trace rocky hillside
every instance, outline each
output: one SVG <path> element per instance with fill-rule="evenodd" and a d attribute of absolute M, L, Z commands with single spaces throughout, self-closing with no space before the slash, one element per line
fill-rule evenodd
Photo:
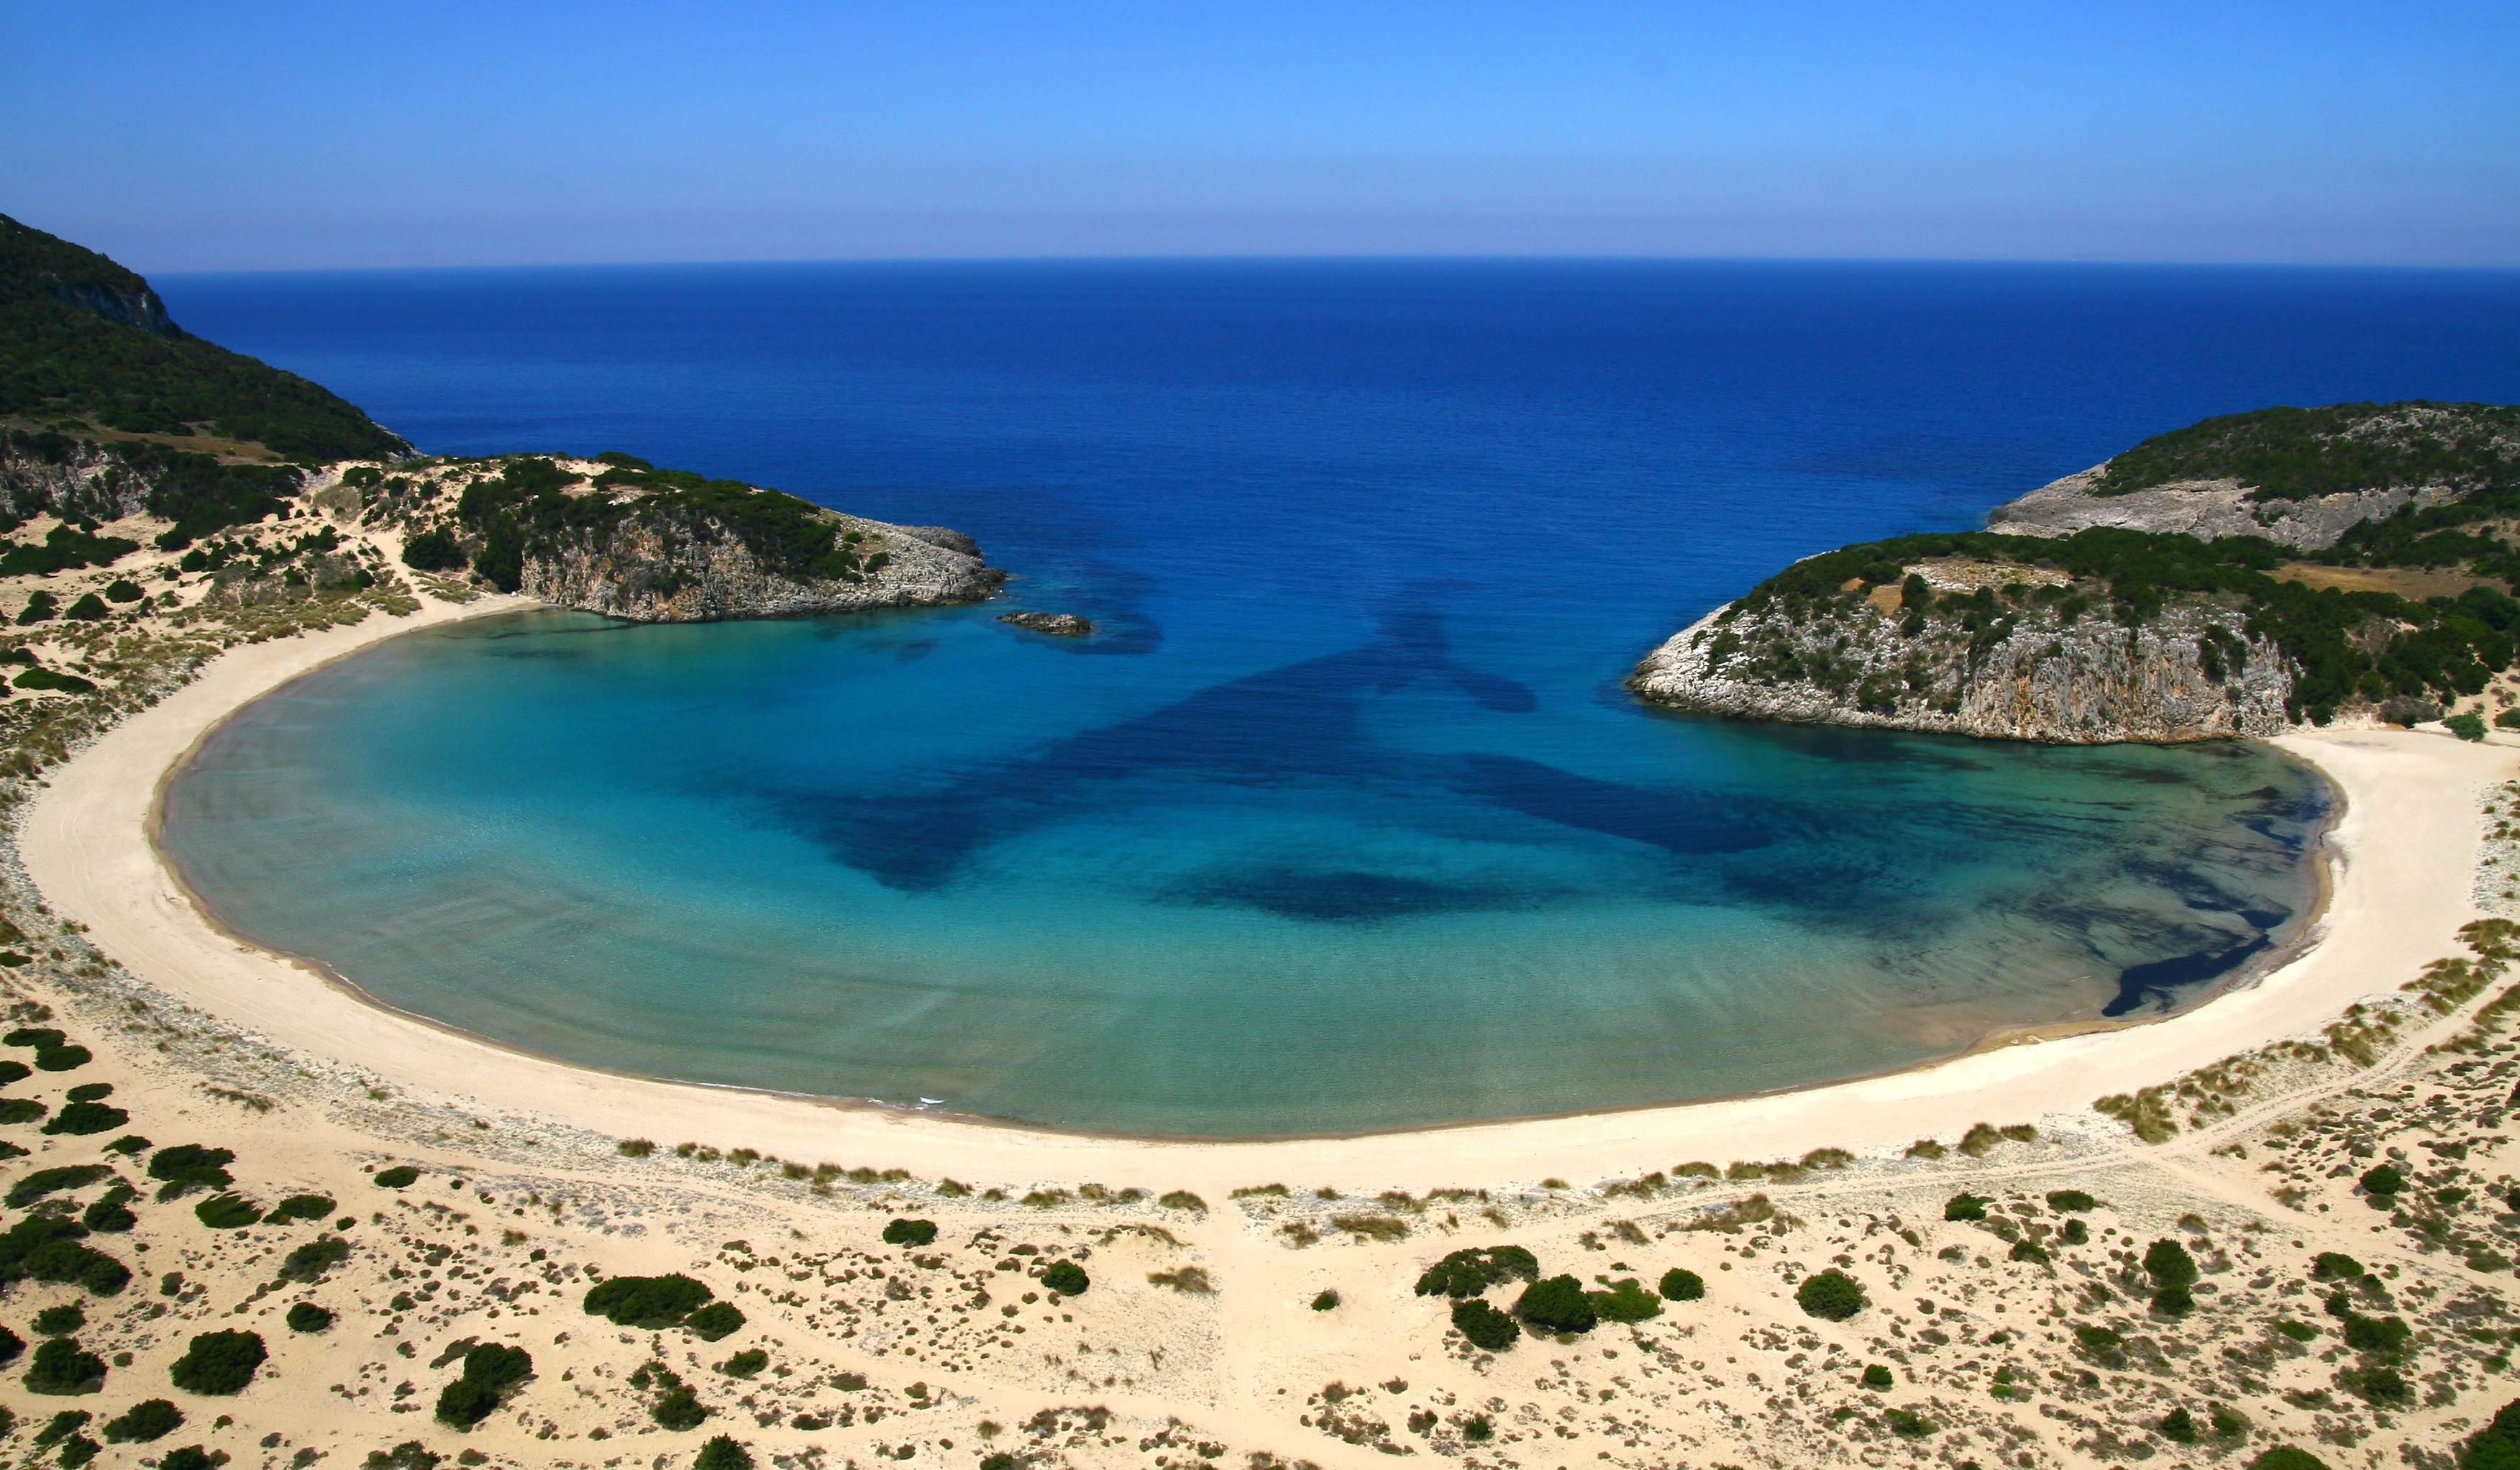
<path fill-rule="evenodd" d="M 311 489 L 318 505 L 405 532 L 403 559 L 418 571 L 468 573 L 501 591 L 523 593 L 558 605 L 642 622 L 705 621 L 975 601 L 991 596 L 1005 580 L 967 535 L 942 527 L 908 527 L 844 514 L 778 491 L 653 467 L 630 455 L 610 454 L 590 461 L 529 456 L 488 460 L 433 460 L 348 467 Z"/>
<path fill-rule="evenodd" d="M 2000 506 L 1989 514 L 1990 529 L 2024 535 L 2062 535 L 2094 526 L 2187 534 L 2206 539 L 2251 535 L 2305 552 L 2328 550 L 2364 522 L 2520 489 L 2520 407 L 2417 402 L 2275 409 L 2215 419 L 2145 441 L 2110 460 Z"/>
<path fill-rule="evenodd" d="M 2510 681 L 2520 609 L 2505 588 L 2520 571 L 2520 410 L 2479 405 L 2391 404 L 2240 415 L 2160 437 L 1996 511 L 1989 533 L 1914 536 L 1846 548 L 1799 562 L 1675 636 L 1639 664 L 1628 682 L 1641 698 L 1677 708 L 1734 717 L 1884 727 L 2066 742 L 2189 740 L 2275 733 L 2291 722 L 2327 723 L 2341 714 L 2455 708 L 2520 725 L 2520 687 Z"/>

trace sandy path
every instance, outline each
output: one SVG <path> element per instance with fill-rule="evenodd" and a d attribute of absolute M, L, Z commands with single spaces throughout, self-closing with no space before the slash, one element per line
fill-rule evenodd
<path fill-rule="evenodd" d="M 1872 1152 L 1986 1120 L 2006 1123 L 2085 1108 L 2094 1096 L 2159 1082 L 2277 1037 L 2311 1032 L 2355 999 L 2393 991 L 2429 959 L 2453 952 L 2456 927 L 2480 914 L 2468 897 L 2480 844 L 2479 789 L 2515 774 L 2512 751 L 2431 734 L 2360 731 L 2290 735 L 2278 743 L 2320 767 L 2347 796 L 2348 813 L 2333 836 L 2336 893 L 2309 950 L 2258 985 L 2165 1023 L 2007 1047 L 1901 1074 L 1777 1096 L 1355 1138 L 1258 1143 L 1157 1142 L 1039 1133 L 788 1097 L 614 1076 L 514 1052 L 367 1003 L 309 969 L 216 933 L 171 879 L 147 836 L 159 780 L 219 719 L 288 680 L 390 635 L 522 603 L 522 599 L 489 601 L 235 649 L 192 685 L 119 727 L 55 774 L 22 825 L 22 861 L 50 904 L 143 980 L 283 1045 L 353 1063 L 393 1084 L 455 1093 L 491 1112 L 538 1115 L 610 1135 L 749 1146 L 788 1158 L 827 1158 L 994 1182 L 1102 1180 L 1221 1195 L 1235 1186 L 1272 1181 L 1368 1191 L 1562 1177 L 1578 1182 L 1666 1169 L 1683 1160 L 1790 1157 L 1823 1144 Z"/>

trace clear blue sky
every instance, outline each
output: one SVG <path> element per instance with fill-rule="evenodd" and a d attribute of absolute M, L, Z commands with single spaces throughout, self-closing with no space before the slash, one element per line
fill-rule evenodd
<path fill-rule="evenodd" d="M 1472 252 L 2520 264 L 2520 8 L 2501 4 L 498 4 L 144 5 L 0 0 L 0 211 L 107 249 L 141 269 L 1024 254 Z"/>

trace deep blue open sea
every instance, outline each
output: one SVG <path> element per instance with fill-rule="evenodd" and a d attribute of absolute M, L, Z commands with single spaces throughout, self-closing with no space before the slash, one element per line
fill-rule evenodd
<path fill-rule="evenodd" d="M 795 622 L 635 629 L 577 614 L 529 613 L 401 639 L 296 684 L 224 727 L 168 795 L 168 848 L 228 921 L 413 1010 L 556 1055 L 660 1075 L 934 1105 L 1048 1125 L 1192 1136 L 1318 1133 L 1622 1105 L 1803 1085 L 1948 1055 L 1995 1030 L 2187 1003 L 2211 985 L 2178 982 L 2291 938 L 2313 897 L 2309 848 L 2328 798 L 2316 777 L 2261 746 L 2070 749 L 1699 721 L 1641 709 L 1617 681 L 1657 641 L 1791 558 L 1881 533 L 1978 525 L 1990 505 L 2198 417 L 2271 404 L 2420 397 L 2520 401 L 2520 274 L 1751 263 L 1233 262 L 814 265 L 168 277 L 159 286 L 186 328 L 325 382 L 433 453 L 619 449 L 901 521 L 962 527 L 1015 577 L 998 605 Z M 1103 631 L 1078 644 L 996 624 L 1007 606 L 1087 613 Z"/>

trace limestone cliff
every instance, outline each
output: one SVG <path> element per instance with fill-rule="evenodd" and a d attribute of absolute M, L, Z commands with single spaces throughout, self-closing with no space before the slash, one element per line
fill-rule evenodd
<path fill-rule="evenodd" d="M 2400 486 L 2331 493 L 2295 499 L 2266 499 L 2233 478 L 2173 482 L 2128 493 L 2101 493 L 2107 464 L 2057 480 L 1995 508 L 1988 515 L 1989 530 L 2017 535 L 2061 536 L 2093 526 L 2190 535 L 2209 540 L 2234 536 L 2257 536 L 2299 551 L 2329 549 L 2357 524 L 2393 515 L 2408 505 L 2424 510 L 2459 498 L 2451 485 Z"/>
<path fill-rule="evenodd" d="M 832 537 L 854 536 L 863 568 L 855 579 L 786 573 L 766 567 L 752 549 L 723 526 L 664 524 L 637 519 L 623 520 L 599 539 L 567 540 L 522 561 L 518 590 L 551 603 L 639 622 L 674 622 L 802 615 L 873 608 L 945 604 L 985 600 L 1005 581 L 1006 572 L 986 565 L 974 547 L 968 552 L 935 543 L 934 528 L 911 528 L 832 512 Z"/>
<path fill-rule="evenodd" d="M 1852 599 L 1842 606 L 1745 609 L 1729 603 L 1672 638 L 1642 661 L 1627 681 L 1641 698 L 1673 708 L 1742 718 L 1901 729 L 2068 743 L 2132 740 L 2169 742 L 2276 734 L 2284 729 L 2294 682 L 2279 649 L 2247 634 L 2240 611 L 2200 599 L 2174 605 L 2138 628 L 2070 613 L 2058 603 L 2015 604 L 1970 627 L 1961 614 L 1928 615 L 1912 633 L 1879 599 Z"/>

